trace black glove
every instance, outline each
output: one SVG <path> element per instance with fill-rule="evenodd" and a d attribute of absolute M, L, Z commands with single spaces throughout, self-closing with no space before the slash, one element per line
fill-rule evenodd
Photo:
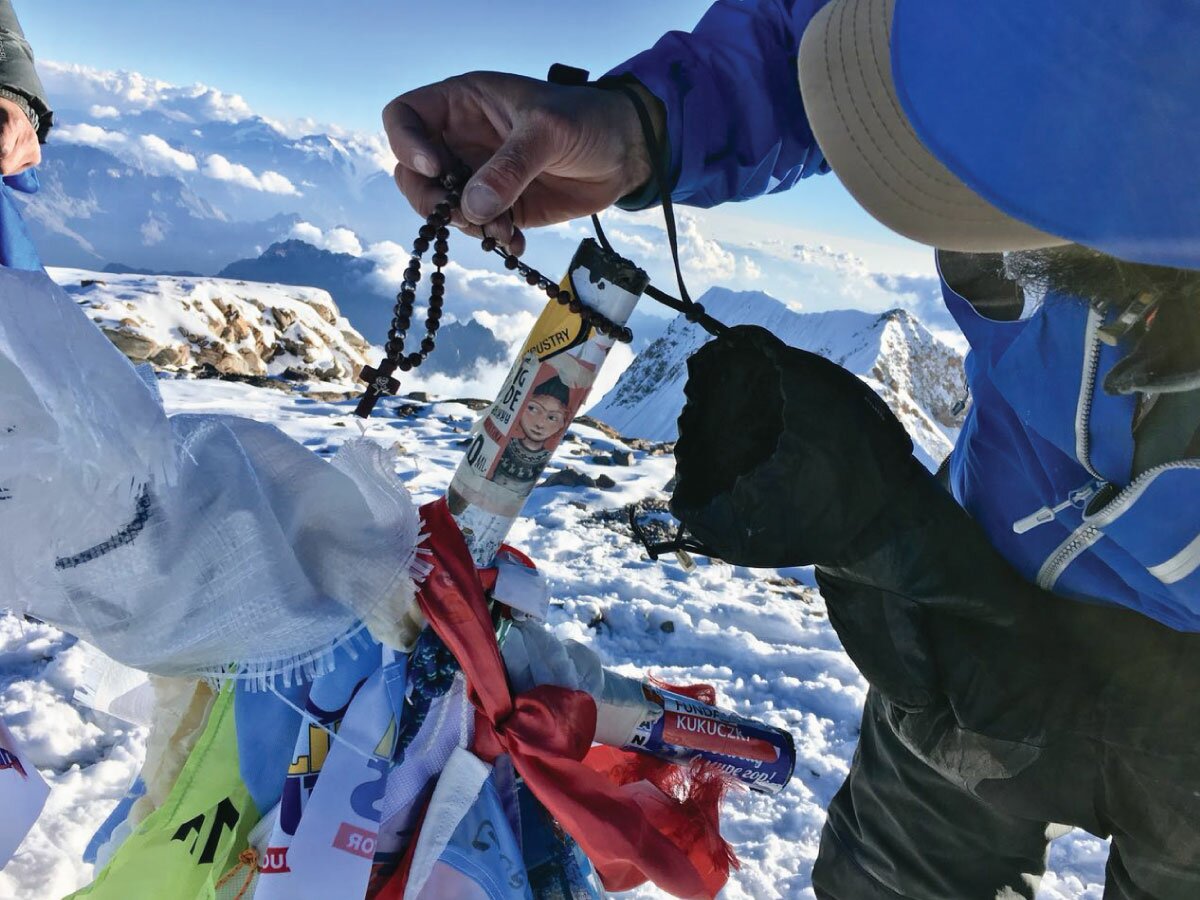
<path fill-rule="evenodd" d="M 676 445 L 677 481 L 670 511 L 715 555 L 731 563 L 757 567 L 777 567 L 833 561 L 843 557 L 858 536 L 914 475 L 924 473 L 912 457 L 912 440 L 884 402 L 857 377 L 818 355 L 789 347 L 760 326 L 737 326 L 705 345 L 689 359 L 685 406 L 679 418 L 679 439 Z"/>

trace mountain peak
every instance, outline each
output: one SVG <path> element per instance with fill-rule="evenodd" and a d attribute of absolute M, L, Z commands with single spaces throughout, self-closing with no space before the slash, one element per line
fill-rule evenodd
<path fill-rule="evenodd" d="M 959 422 L 952 410 L 965 391 L 960 354 L 930 334 L 913 314 L 897 308 L 879 314 L 852 309 L 807 313 L 795 312 L 779 300 L 761 292 L 712 288 L 699 299 L 711 315 L 729 325 L 755 324 L 764 327 L 790 345 L 822 355 L 853 372 L 881 394 L 912 435 L 921 461 L 934 468 L 950 450 Z M 672 321 L 662 336 L 640 353 L 615 385 L 590 412 L 624 434 L 654 440 L 672 440 L 677 437 L 676 421 L 682 408 L 687 358 L 711 338 L 681 315 Z"/>

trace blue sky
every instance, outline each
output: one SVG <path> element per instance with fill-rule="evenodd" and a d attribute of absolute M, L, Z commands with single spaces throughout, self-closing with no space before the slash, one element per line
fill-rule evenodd
<path fill-rule="evenodd" d="M 173 0 L 16 0 L 16 8 L 36 53 L 43 58 L 107 69 L 125 69 L 179 84 L 199 82 L 244 96 L 254 110 L 278 118 L 310 118 L 355 129 L 378 129 L 379 111 L 391 97 L 413 87 L 470 69 L 492 69 L 542 77 L 552 61 L 570 62 L 599 73 L 649 45 L 666 30 L 691 28 L 709 5 L 703 0 L 605 0 L 597 2 L 534 0 L 505 4 L 475 0 L 444 0 L 438 3 L 293 0 L 212 0 L 184 3 Z M 862 255 L 877 270 L 929 272 L 928 253 L 882 228 L 857 207 L 832 176 L 806 180 L 794 191 L 700 215 L 699 220 L 715 236 L 770 236 L 807 243 L 824 243 Z"/>

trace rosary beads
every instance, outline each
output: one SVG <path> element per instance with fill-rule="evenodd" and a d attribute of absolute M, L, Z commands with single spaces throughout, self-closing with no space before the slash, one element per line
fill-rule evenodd
<path fill-rule="evenodd" d="M 443 270 L 448 261 L 450 215 L 462 202 L 459 191 L 467 178 L 462 172 L 445 176 L 441 181 L 447 195 L 436 206 L 418 232 L 397 298 L 383 359 L 377 367 L 364 366 L 358 378 L 368 385 L 355 410 L 356 415 L 367 419 L 381 395 L 398 393 L 399 381 L 392 375 L 397 371 L 408 372 L 418 367 L 435 348 L 444 300 L 446 276 Z M 627 327 L 616 324 L 597 311 L 584 305 L 581 300 L 501 247 L 495 238 L 485 237 L 481 244 L 483 251 L 498 254 L 504 261 L 505 268 L 518 274 L 529 284 L 545 292 L 548 297 L 581 317 L 585 329 L 589 327 L 615 340 L 627 343 L 633 339 L 632 331 Z M 412 324 L 417 287 L 421 277 L 422 257 L 432 247 L 431 261 L 436 270 L 431 274 L 425 330 L 419 349 L 405 353 L 405 339 Z"/>

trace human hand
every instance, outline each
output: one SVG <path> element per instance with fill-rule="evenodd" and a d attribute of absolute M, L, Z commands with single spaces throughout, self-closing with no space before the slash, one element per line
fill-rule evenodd
<path fill-rule="evenodd" d="M 461 210 L 452 222 L 474 236 L 488 235 L 519 255 L 525 247 L 521 228 L 551 224 L 600 211 L 645 183 L 652 176 L 649 158 L 634 105 L 622 92 L 553 84 L 511 74 L 474 72 L 414 90 L 393 99 L 383 111 L 384 126 L 396 158 L 395 181 L 419 215 L 426 217 L 445 194 L 438 180 L 458 160 L 475 172 L 462 191 Z M 655 111 L 657 102 L 646 104 Z"/>
<path fill-rule="evenodd" d="M 37 135 L 25 111 L 11 100 L 0 98 L 0 174 L 6 176 L 16 174 L 39 164 L 41 160 L 41 152 Z"/>

